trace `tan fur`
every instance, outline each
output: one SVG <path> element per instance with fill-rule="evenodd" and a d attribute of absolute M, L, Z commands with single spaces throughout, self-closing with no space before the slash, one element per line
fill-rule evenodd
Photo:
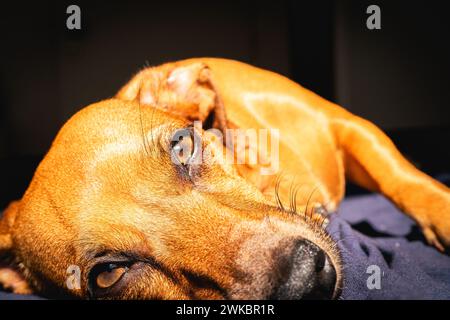
<path fill-rule="evenodd" d="M 235 61 L 210 58 L 184 60 L 152 69 L 147 69 L 133 78 L 130 83 L 147 82 L 144 74 L 182 66 L 200 64 L 207 65 L 213 77 L 216 87 L 225 106 L 228 120 L 236 126 L 242 128 L 280 128 L 282 170 L 289 176 L 298 176 L 299 181 L 306 185 L 318 187 L 319 191 L 313 196 L 315 201 L 327 204 L 330 210 L 334 210 L 344 194 L 344 175 L 348 176 L 351 180 L 371 190 L 382 192 L 423 227 L 428 240 L 439 248 L 450 245 L 450 193 L 448 188 L 416 169 L 404 158 L 385 134 L 371 123 L 352 114 L 280 75 Z M 120 90 L 117 97 L 128 100 L 136 99 L 136 96 L 123 97 L 123 92 L 128 88 L 129 84 Z M 289 185 L 285 185 L 281 192 L 282 198 L 287 200 Z"/>
<path fill-rule="evenodd" d="M 212 153 L 199 168 L 198 176 L 191 182 L 179 177 L 169 156 L 168 144 L 175 129 L 184 127 L 193 120 L 206 120 L 211 112 L 215 113 L 214 126 L 222 130 L 226 128 L 280 128 L 280 158 L 282 177 L 279 192 L 282 204 L 289 203 L 292 183 L 304 185 L 304 196 L 297 199 L 298 208 L 305 208 L 309 195 L 312 203 L 322 203 L 330 210 L 336 209 L 344 194 L 346 176 L 363 186 L 383 193 L 421 225 L 428 240 L 440 249 L 450 244 L 450 190 L 416 169 L 404 159 L 387 137 L 372 124 L 323 99 L 280 75 L 231 60 L 202 58 L 181 61 L 143 70 L 118 92 L 116 99 L 106 100 L 85 108 L 70 119 L 60 131 L 47 155 L 40 165 L 11 222 L 6 214 L 0 225 L 0 249 L 13 255 L 34 290 L 46 294 L 64 294 L 81 297 L 87 297 L 87 273 L 93 262 L 92 254 L 107 251 L 130 251 L 138 257 L 154 257 L 165 268 L 141 266 L 139 279 L 128 276 L 128 286 L 116 298 L 264 298 L 262 287 L 273 280 L 269 271 L 274 262 L 266 255 L 288 239 L 302 237 L 310 240 L 327 252 L 337 269 L 339 286 L 342 282 L 340 260 L 334 244 L 316 222 L 319 218 L 307 219 L 278 210 L 273 191 L 281 175 L 263 176 L 258 174 L 258 166 L 228 164 L 214 161 L 226 152 L 206 135 L 202 144 L 211 148 Z M 81 290 L 69 290 L 66 285 L 67 269 L 71 265 L 80 266 L 83 272 Z M 236 270 L 259 276 L 245 285 L 236 274 Z M 198 281 L 199 276 L 209 279 L 208 285 Z M 255 258 L 246 259 L 251 251 Z"/>

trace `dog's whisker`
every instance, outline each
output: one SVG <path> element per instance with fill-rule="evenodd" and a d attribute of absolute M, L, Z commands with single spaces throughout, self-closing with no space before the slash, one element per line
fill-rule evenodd
<path fill-rule="evenodd" d="M 319 187 L 315 187 L 308 198 L 304 212 L 305 219 L 307 217 L 309 205 L 310 202 L 314 193 L 318 188 Z M 312 214 L 312 210 L 309 217 L 310 221 L 313 218 Z"/>
<path fill-rule="evenodd" d="M 293 193 L 295 178 L 293 178 L 289 190 L 289 202 L 290 212 L 293 213 L 294 213 L 293 197 Z"/>
<path fill-rule="evenodd" d="M 285 211 L 286 211 L 283 205 L 279 195 L 279 190 L 281 182 L 281 175 L 277 176 L 275 187 L 275 195 L 277 203 L 277 204 L 280 210 Z"/>
<path fill-rule="evenodd" d="M 297 214 L 298 214 L 297 209 L 297 196 L 299 191 L 303 185 L 297 185 L 295 191 L 294 190 L 293 203 L 293 211 Z"/>

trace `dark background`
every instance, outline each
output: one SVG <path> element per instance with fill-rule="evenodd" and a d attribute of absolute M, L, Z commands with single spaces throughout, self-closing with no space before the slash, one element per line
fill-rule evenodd
<path fill-rule="evenodd" d="M 450 172 L 450 73 L 449 24 L 443 0 L 417 3 L 407 1 L 268 1 L 255 1 L 42 1 L 31 3 L 2 4 L 0 20 L 0 208 L 23 194 L 38 163 L 48 149 L 59 128 L 76 111 L 89 104 L 112 96 L 132 75 L 146 64 L 155 65 L 163 62 L 197 56 L 212 56 L 236 59 L 279 72 L 323 96 L 374 122 L 387 132 L 405 155 L 423 170 L 432 175 Z M 74 3 L 81 7 L 82 30 L 66 30 L 66 7 Z M 366 9 L 371 3 L 381 6 L 382 29 L 371 31 L 366 28 Z M 360 191 L 350 186 L 350 194 Z"/>

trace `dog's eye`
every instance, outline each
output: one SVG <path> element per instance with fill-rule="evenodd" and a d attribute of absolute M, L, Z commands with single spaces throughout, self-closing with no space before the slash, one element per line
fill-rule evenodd
<path fill-rule="evenodd" d="M 187 128 L 176 131 L 172 138 L 171 145 L 171 154 L 172 162 L 178 165 L 187 166 L 192 163 L 195 156 L 197 150 L 196 145 L 195 136 L 192 128 Z"/>
<path fill-rule="evenodd" d="M 115 264 L 110 263 L 109 265 L 108 263 L 106 270 L 98 274 L 96 278 L 96 285 L 100 288 L 108 288 L 112 286 L 119 281 L 124 274 L 124 273 L 128 271 L 128 267 L 124 266 L 120 266 Z"/>
<path fill-rule="evenodd" d="M 89 275 L 89 287 L 91 294 L 95 297 L 101 297 L 105 295 L 109 295 L 114 294 L 115 288 L 126 274 L 129 270 L 129 265 L 125 263 L 119 262 L 121 263 L 105 263 L 95 266 L 92 270 Z"/>

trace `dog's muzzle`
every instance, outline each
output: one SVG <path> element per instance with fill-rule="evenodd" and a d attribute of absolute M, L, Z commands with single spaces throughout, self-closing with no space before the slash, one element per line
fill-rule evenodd
<path fill-rule="evenodd" d="M 272 298 L 284 300 L 293 299 L 332 299 L 336 295 L 335 290 L 337 277 L 335 268 L 332 264 L 330 259 L 326 253 L 316 245 L 308 240 L 303 239 L 296 241 L 291 259 L 289 259 L 288 266 L 279 270 L 284 273 L 281 278 L 278 288 L 275 289 Z"/>

